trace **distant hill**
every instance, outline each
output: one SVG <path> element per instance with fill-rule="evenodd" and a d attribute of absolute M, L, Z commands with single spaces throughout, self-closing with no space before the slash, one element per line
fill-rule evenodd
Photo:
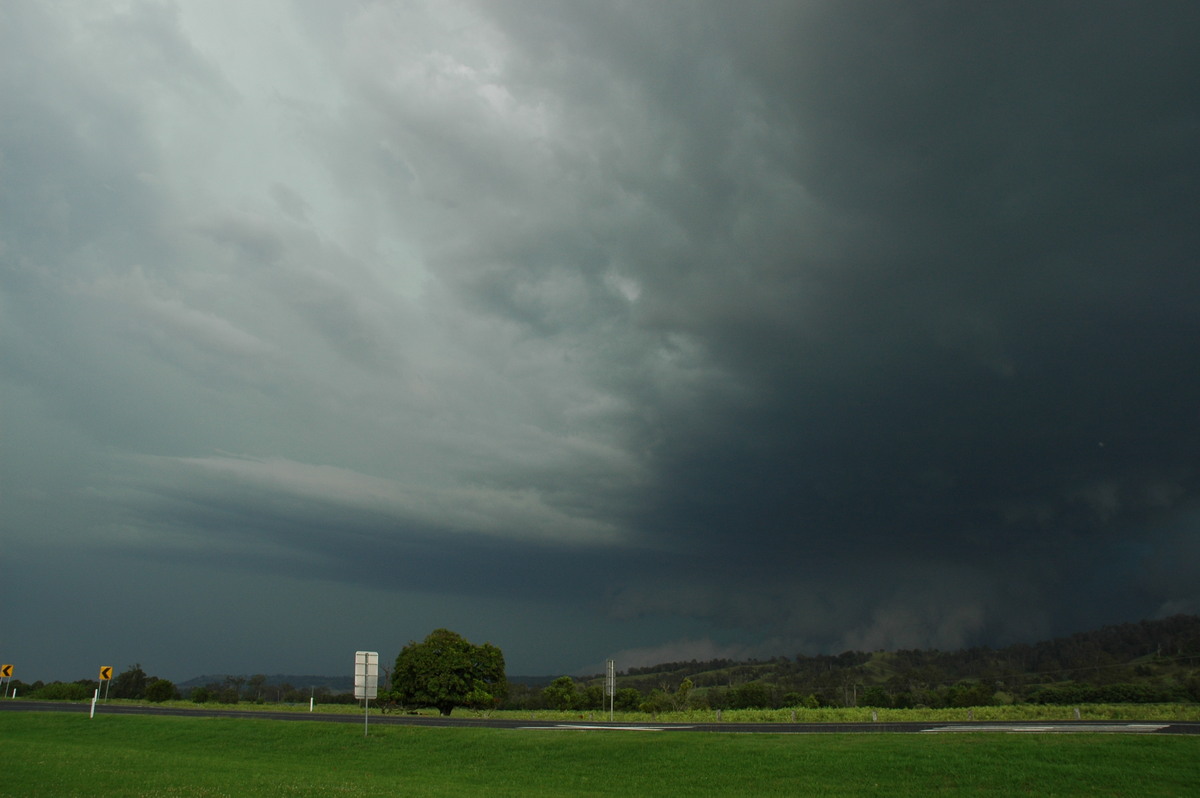
<path fill-rule="evenodd" d="M 948 652 L 938 650 L 850 651 L 835 655 L 796 656 L 744 661 L 720 659 L 669 663 L 630 669 L 617 675 L 618 687 L 632 687 L 645 694 L 656 689 L 672 691 L 687 677 L 699 696 L 711 692 L 714 698 L 745 685 L 756 685 L 778 705 L 787 704 L 799 697 L 813 696 L 823 704 L 839 705 L 854 704 L 865 691 L 875 688 L 874 697 L 886 696 L 893 705 L 928 703 L 946 699 L 946 691 L 976 685 L 1017 701 L 1047 700 L 1048 695 L 1082 695 L 1083 686 L 1098 688 L 1121 685 L 1138 687 L 1125 691 L 1144 700 L 1200 700 L 1200 616 L 1180 615 L 1168 618 L 1116 625 L 1032 644 L 1017 644 L 997 649 L 977 647 Z M 582 681 L 595 683 L 603 678 L 595 675 Z"/>
<path fill-rule="evenodd" d="M 664 663 L 617 673 L 617 688 L 633 688 L 645 695 L 657 690 L 676 691 L 685 678 L 691 680 L 696 698 L 716 706 L 754 694 L 754 700 L 778 707 L 805 699 L 826 705 L 862 705 L 865 699 L 876 705 L 943 705 L 958 698 L 1049 702 L 1123 699 L 1088 699 L 1087 695 L 1127 696 L 1134 701 L 1200 701 L 1200 616 L 1180 615 L 1169 618 L 1116 625 L 1031 644 L 1016 644 L 1000 648 L 978 647 L 956 650 L 847 651 L 836 655 L 806 655 L 742 661 L 721 659 Z M 266 675 L 263 685 L 341 694 L 353 692 L 353 676 L 283 675 Z M 514 695 L 534 702 L 556 676 L 511 676 Z M 194 677 L 177 685 L 182 691 L 213 685 L 224 686 L 230 678 L 250 681 L 254 676 L 213 674 Z M 576 679 L 585 684 L 603 684 L 602 675 Z M 980 695 L 966 696 L 974 686 Z"/>
<path fill-rule="evenodd" d="M 340 676 L 297 675 L 275 674 L 265 676 L 264 685 L 277 686 L 289 685 L 294 688 L 301 690 L 313 688 L 325 688 L 332 693 L 352 692 L 354 687 L 352 675 Z M 242 679 L 248 681 L 255 676 L 238 674 L 209 674 L 194 677 L 176 685 L 181 690 L 186 691 L 196 687 L 204 687 L 212 685 L 225 685 L 228 679 Z"/>
<path fill-rule="evenodd" d="M 524 685 L 528 687 L 541 689 L 550 685 L 560 674 L 554 675 L 533 676 L 523 675 L 511 675 L 507 676 L 507 681 L 512 684 Z"/>
<path fill-rule="evenodd" d="M 274 674 L 265 676 L 264 685 L 276 687 L 288 685 L 299 690 L 325 687 L 332 693 L 353 692 L 353 676 L 330 676 Z M 177 684 L 178 688 L 184 691 L 197 687 L 216 685 L 224 686 L 229 678 L 244 679 L 248 682 L 253 676 L 242 674 L 208 674 L 194 677 Z M 508 676 L 509 682 L 539 689 L 548 686 L 558 675 L 535 676 L 513 675 Z"/>

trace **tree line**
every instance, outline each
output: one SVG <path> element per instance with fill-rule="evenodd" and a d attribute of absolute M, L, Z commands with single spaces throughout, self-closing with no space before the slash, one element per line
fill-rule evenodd
<path fill-rule="evenodd" d="M 1018 644 L 998 649 L 975 647 L 946 653 L 938 650 L 850 651 L 835 655 L 783 657 L 742 662 L 724 659 L 668 663 L 619 672 L 611 706 L 618 711 L 666 712 L 674 710 L 849 706 L 880 707 L 966 707 L 1020 702 L 1053 704 L 1200 702 L 1200 616 L 1183 616 L 1108 627 L 1034 644 Z M 508 682 L 502 651 L 488 642 L 477 646 L 451 630 L 437 629 L 420 642 L 410 640 L 384 675 L 376 702 L 385 712 L 431 707 L 446 715 L 458 706 L 480 711 L 500 709 L 603 711 L 609 706 L 602 676 L 581 677 L 561 676 L 542 687 Z M 356 703 L 353 693 L 336 692 L 329 688 L 271 684 L 266 676 L 229 676 L 183 691 L 167 680 L 147 675 L 139 664 L 118 674 L 109 686 L 109 697 L 158 701 L 185 698 L 196 703 Z M 101 684 L 94 679 L 67 683 L 11 683 L 23 697 L 86 701 Z"/>

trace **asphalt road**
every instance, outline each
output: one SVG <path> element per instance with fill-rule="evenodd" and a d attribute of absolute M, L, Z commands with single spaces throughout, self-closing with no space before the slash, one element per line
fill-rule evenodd
<path fill-rule="evenodd" d="M 1200 723 L 1171 721 L 987 721 L 960 723 L 935 722 L 791 723 L 638 723 L 595 721 L 572 722 L 483 718 L 447 718 L 424 716 L 371 714 L 369 725 L 397 725 L 452 728 L 479 727 L 533 731 L 544 730 L 671 732 L 766 733 L 779 734 L 844 733 L 1080 733 L 1200 734 Z M 363 714 L 339 714 L 211 709 L 199 706 L 195 709 L 99 703 L 96 708 L 96 715 L 142 715 L 238 718 L 363 724 Z M 25 701 L 10 699 L 0 701 L 0 710 L 88 713 L 91 703 Z"/>

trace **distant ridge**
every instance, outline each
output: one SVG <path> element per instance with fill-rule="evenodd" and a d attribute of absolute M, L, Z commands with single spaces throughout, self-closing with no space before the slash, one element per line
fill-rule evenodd
<path fill-rule="evenodd" d="M 893 683 L 935 685 L 968 680 L 1006 683 L 1007 688 L 1083 679 L 1102 682 L 1181 684 L 1200 678 L 1200 616 L 1178 615 L 1166 618 L 1114 625 L 1034 643 L 1018 643 L 998 648 L 979 646 L 950 651 L 936 650 L 848 651 L 835 655 L 796 655 L 744 661 L 725 659 L 664 663 L 618 671 L 618 684 L 646 691 L 665 685 L 675 688 L 686 677 L 698 688 L 731 687 L 753 681 L 769 682 L 784 690 L 837 692 L 852 682 L 861 685 Z M 326 688 L 331 694 L 353 691 L 353 676 L 266 674 L 264 685 L 275 686 L 287 684 L 297 689 Z M 182 690 L 225 683 L 230 678 L 250 680 L 251 675 L 208 674 L 176 684 Z M 558 675 L 509 675 L 508 681 L 537 691 L 549 685 Z M 580 682 L 595 682 L 603 676 L 576 677 Z"/>
<path fill-rule="evenodd" d="M 1018 698 L 1033 696 L 1041 689 L 1064 684 L 1139 685 L 1155 695 L 1176 694 L 1200 701 L 1200 616 L 1178 615 L 1167 618 L 1113 625 L 1030 644 L 1019 643 L 997 648 L 978 646 L 951 651 L 936 650 L 847 651 L 840 654 L 779 656 L 763 660 L 740 661 L 729 659 L 671 662 L 645 667 L 632 667 L 617 674 L 618 687 L 631 687 L 645 693 L 657 688 L 676 689 L 686 677 L 697 690 L 728 689 L 757 682 L 780 694 L 814 694 L 828 702 L 841 701 L 850 706 L 857 691 L 877 685 L 891 694 L 925 695 L 935 689 L 965 682 L 986 684 Z M 603 677 L 595 676 L 582 679 L 594 683 Z"/>
<path fill-rule="evenodd" d="M 265 676 L 264 685 L 277 686 L 287 684 L 299 690 L 306 688 L 327 688 L 331 693 L 349 692 L 353 690 L 353 675 L 339 676 L 304 675 L 273 674 Z M 212 685 L 224 685 L 228 679 L 243 679 L 247 681 L 257 675 L 239 674 L 210 674 L 197 676 L 182 682 L 177 683 L 177 687 L 183 690 Z"/>
<path fill-rule="evenodd" d="M 349 692 L 353 690 L 353 676 L 333 676 L 273 674 L 265 676 L 264 684 L 270 686 L 280 686 L 286 684 L 299 690 L 325 687 L 332 693 Z M 249 674 L 205 674 L 177 683 L 178 688 L 186 691 L 194 688 L 215 685 L 225 686 L 227 679 L 243 679 L 247 682 L 254 676 Z M 544 688 L 552 683 L 558 675 L 511 675 L 507 677 L 509 682 L 535 688 Z"/>

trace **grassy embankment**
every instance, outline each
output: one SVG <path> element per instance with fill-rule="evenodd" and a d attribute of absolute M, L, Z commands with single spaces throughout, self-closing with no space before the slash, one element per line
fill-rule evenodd
<path fill-rule="evenodd" d="M 497 796 L 644 795 L 668 796 L 779 795 L 1004 795 L 1173 796 L 1200 793 L 1200 737 L 1136 735 L 753 735 L 602 731 L 453 729 L 375 726 L 366 737 L 360 725 L 278 722 L 248 718 L 220 719 L 5 712 L 0 713 L 0 742 L 5 756 L 0 771 L 0 796 L 46 796 L 359 796 L 488 794 Z"/>

